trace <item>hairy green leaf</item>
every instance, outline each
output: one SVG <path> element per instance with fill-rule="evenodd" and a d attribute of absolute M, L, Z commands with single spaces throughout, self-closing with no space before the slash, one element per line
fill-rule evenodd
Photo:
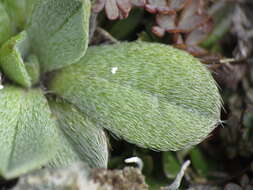
<path fill-rule="evenodd" d="M 6 41 L 12 34 L 11 23 L 10 19 L 2 3 L 0 1 L 0 48 L 2 44 L 2 43 Z"/>
<path fill-rule="evenodd" d="M 211 75 L 201 63 L 190 55 L 180 50 L 160 44 L 139 42 L 134 42 L 106 46 L 90 47 L 86 54 L 78 63 L 63 69 L 53 78 L 50 87 L 51 90 L 74 104 L 94 122 L 98 125 L 106 128 L 124 139 L 140 146 L 160 150 L 177 150 L 188 147 L 202 141 L 214 128 L 219 120 L 221 100 L 216 84 Z"/>
<path fill-rule="evenodd" d="M 2 0 L 4 4 L 10 18 L 11 18 L 12 22 L 13 23 L 11 23 L 14 29 L 24 27 L 25 21 L 25 14 L 26 0 Z"/>
<path fill-rule="evenodd" d="M 206 159 L 204 155 L 199 148 L 194 148 L 190 150 L 189 155 L 190 156 L 192 165 L 200 176 L 205 177 L 206 177 L 210 174 L 210 170 L 211 162 Z"/>
<path fill-rule="evenodd" d="M 40 63 L 41 62 L 43 71 L 49 71 L 57 69 L 73 63 L 79 60 L 84 54 L 87 48 L 88 42 L 89 25 L 90 7 L 90 0 L 38 0 L 34 7 L 27 29 L 30 38 L 32 42 L 33 49 L 36 54 L 39 58 Z"/>
<path fill-rule="evenodd" d="M 16 33 L 24 30 L 27 20 L 28 17 L 29 19 L 34 3 L 38 0 L 1 0 L 3 5 L 5 8 L 7 14 L 11 21 L 10 24 L 11 31 L 14 33 L 15 31 Z"/>
<path fill-rule="evenodd" d="M 17 32 L 23 30 L 25 26 L 27 19 L 30 15 L 32 10 L 33 5 L 36 0 L 2 0 L 2 1 L 9 16 L 12 22 L 11 22 L 13 30 Z"/>
<path fill-rule="evenodd" d="M 30 87 L 31 85 L 31 79 L 25 67 L 24 61 L 23 60 L 27 52 L 28 52 L 29 44 L 26 32 L 23 32 L 18 35 L 14 37 L 13 37 L 4 44 L 0 50 L 0 66 L 2 69 L 4 73 L 8 78 L 9 79 L 25 87 Z"/>
<path fill-rule="evenodd" d="M 0 134 L 0 163 L 0 174 L 6 178 L 12 178 L 29 171 L 40 167 L 51 159 L 53 158 L 59 143 L 56 129 L 55 120 L 51 120 L 51 113 L 46 99 L 40 89 L 36 89 L 27 91 L 13 86 L 5 86 L 5 88 L 0 91 Z"/>
<path fill-rule="evenodd" d="M 26 69 L 31 79 L 31 81 L 32 85 L 33 85 L 39 82 L 40 76 L 40 67 L 38 59 L 35 55 L 31 54 L 33 55 L 28 56 L 26 61 L 25 64 Z"/>
<path fill-rule="evenodd" d="M 61 130 L 60 132 L 61 136 L 61 148 L 58 152 L 56 157 L 49 164 L 54 167 L 67 166 L 74 162 L 80 161 L 84 161 L 92 167 L 98 167 L 105 168 L 107 167 L 108 157 L 107 139 L 103 129 L 97 127 L 93 124 L 80 112 L 73 106 L 67 103 L 60 100 L 55 101 L 51 101 L 50 106 L 53 113 L 57 119 Z"/>
<path fill-rule="evenodd" d="M 180 171 L 180 164 L 176 157 L 175 158 L 175 153 L 173 152 L 163 152 L 162 155 L 163 170 L 166 175 L 167 178 L 171 179 L 175 179 L 177 175 Z"/>

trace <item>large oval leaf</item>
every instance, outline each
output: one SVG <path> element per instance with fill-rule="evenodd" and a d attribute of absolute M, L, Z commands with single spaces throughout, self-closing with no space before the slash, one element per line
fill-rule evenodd
<path fill-rule="evenodd" d="M 103 129 L 97 127 L 93 124 L 79 111 L 73 106 L 61 100 L 55 101 L 50 101 L 50 106 L 53 113 L 57 119 L 58 123 L 60 127 L 61 141 L 61 147 L 58 152 L 56 156 L 49 164 L 54 167 L 64 166 L 68 166 L 73 163 L 76 162 L 84 161 L 90 165 L 88 166 L 99 168 L 107 168 L 108 156 L 107 139 Z"/>
<path fill-rule="evenodd" d="M 34 5 L 34 9 L 29 22 L 27 29 L 29 36 L 32 42 L 33 49 L 38 57 L 40 61 L 43 66 L 43 71 L 49 71 L 57 69 L 73 63 L 79 60 L 84 54 L 87 48 L 88 42 L 89 25 L 90 7 L 90 0 L 38 0 L 36 4 Z"/>
<path fill-rule="evenodd" d="M 43 93 L 38 89 L 26 91 L 13 86 L 5 86 L 5 88 L 0 91 L 0 140 L 0 174 L 6 178 L 12 178 L 29 171 L 40 167 L 55 156 L 58 140 L 57 131 L 55 121 L 51 119 L 51 113 L 47 101 L 44 97 Z"/>
<path fill-rule="evenodd" d="M 196 59 L 184 52 L 165 45 L 140 42 L 126 43 L 114 45 L 94 47 L 90 48 L 82 59 L 76 64 L 64 69 L 55 76 L 50 85 L 51 90 L 74 104 L 94 122 L 98 125 L 107 128 L 119 136 L 127 140 L 140 146 L 160 150 L 176 150 L 188 147 L 202 141 L 214 128 L 219 120 L 221 101 L 215 82 L 210 74 L 204 66 Z"/>

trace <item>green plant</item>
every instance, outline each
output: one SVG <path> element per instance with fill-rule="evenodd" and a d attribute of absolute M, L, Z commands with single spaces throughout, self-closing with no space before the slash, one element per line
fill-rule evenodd
<path fill-rule="evenodd" d="M 0 93 L 0 174 L 6 178 L 12 178 L 45 165 L 49 167 L 65 166 L 75 161 L 84 160 L 92 167 L 106 167 L 108 159 L 107 141 L 103 128 L 107 129 L 119 137 L 142 147 L 158 150 L 177 150 L 189 147 L 202 141 L 218 123 L 221 104 L 221 100 L 215 83 L 211 75 L 203 65 L 196 59 L 184 52 L 162 44 L 140 42 L 122 43 L 114 45 L 94 46 L 87 49 L 90 8 L 90 0 L 1 0 L 0 5 L 0 21 L 4 23 L 0 27 L 0 70 L 3 74 L 2 87 Z M 29 16 L 26 22 L 25 12 Z"/>

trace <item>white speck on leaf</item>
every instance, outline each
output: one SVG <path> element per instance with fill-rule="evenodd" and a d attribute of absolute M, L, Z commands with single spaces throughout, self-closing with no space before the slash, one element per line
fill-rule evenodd
<path fill-rule="evenodd" d="M 111 72 L 112 74 L 116 74 L 117 70 L 118 72 L 118 67 L 112 67 Z"/>

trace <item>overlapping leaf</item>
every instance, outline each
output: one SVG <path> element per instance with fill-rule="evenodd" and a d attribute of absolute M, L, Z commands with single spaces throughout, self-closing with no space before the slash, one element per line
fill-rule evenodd
<path fill-rule="evenodd" d="M 65 66 L 73 63 L 79 60 L 84 54 L 87 48 L 88 42 L 89 25 L 90 7 L 90 0 L 43 0 L 38 0 L 34 7 L 27 29 L 29 37 L 32 42 L 32 46 L 34 51 L 39 58 L 43 71 L 51 71 Z"/>
<path fill-rule="evenodd" d="M 61 140 L 61 147 L 58 152 L 56 157 L 49 164 L 54 167 L 64 166 L 68 166 L 72 163 L 79 161 L 84 161 L 92 167 L 107 168 L 108 156 L 107 139 L 103 130 L 103 129 L 97 127 L 88 120 L 90 119 L 87 118 L 72 105 L 60 100 L 56 101 L 51 101 L 50 104 L 53 113 L 58 120 L 58 124 L 60 128 Z"/>
<path fill-rule="evenodd" d="M 32 54 L 28 56 L 26 61 L 25 64 L 26 69 L 30 77 L 31 83 L 33 85 L 39 82 L 40 76 L 40 67 L 39 62 L 37 56 L 36 56 Z"/>
<path fill-rule="evenodd" d="M 47 104 L 47 100 L 45 99 L 41 90 L 37 89 L 27 91 L 13 86 L 5 86 L 5 88 L 1 90 L 0 95 L 0 138 L 0 158 L 1 162 L 0 167 L 0 174 L 7 178 L 12 178 L 31 170 L 40 167 L 51 159 L 54 155 L 58 146 L 58 139 L 56 127 L 54 120 L 51 119 L 51 113 Z"/>
<path fill-rule="evenodd" d="M 25 27 L 27 20 L 28 19 L 31 13 L 34 4 L 36 0 L 1 0 L 0 3 L 0 46 L 9 38 L 16 33 L 23 31 Z"/>
<path fill-rule="evenodd" d="M 11 22 L 13 30 L 15 31 L 19 31 L 23 30 L 26 23 L 26 20 L 30 13 L 31 13 L 32 5 L 34 4 L 35 0 L 2 0 L 2 1 L 7 12 L 12 22 Z"/>
<path fill-rule="evenodd" d="M 14 37 L 13 37 L 9 40 L 1 47 L 0 52 L 0 66 L 2 69 L 5 75 L 11 80 L 22 86 L 26 87 L 30 87 L 32 83 L 31 84 L 31 79 L 26 69 L 24 62 L 24 58 L 26 55 L 28 51 L 29 47 L 29 43 L 28 39 L 27 34 L 26 32 L 23 32 L 18 35 Z"/>
<path fill-rule="evenodd" d="M 154 0 L 147 0 L 145 7 L 147 11 L 151 12 L 152 13 L 158 13 L 156 12 L 163 14 L 172 14 L 177 12 L 175 11 L 181 10 L 185 5 L 189 3 L 190 0 L 158 0 L 160 1 Z"/>
<path fill-rule="evenodd" d="M 97 0 L 93 7 L 93 11 L 95 12 L 99 12 L 104 8 L 105 8 L 105 12 L 108 18 L 112 20 L 114 20 L 120 18 L 124 18 L 128 17 L 129 12 L 131 9 L 132 5 L 130 0 Z"/>
<path fill-rule="evenodd" d="M 0 27 L 1 25 L 0 30 L 0 47 L 3 42 L 4 42 L 10 37 L 12 33 L 11 22 L 9 17 L 5 9 L 3 4 L 2 3 L 1 1 L 0 3 Z"/>

